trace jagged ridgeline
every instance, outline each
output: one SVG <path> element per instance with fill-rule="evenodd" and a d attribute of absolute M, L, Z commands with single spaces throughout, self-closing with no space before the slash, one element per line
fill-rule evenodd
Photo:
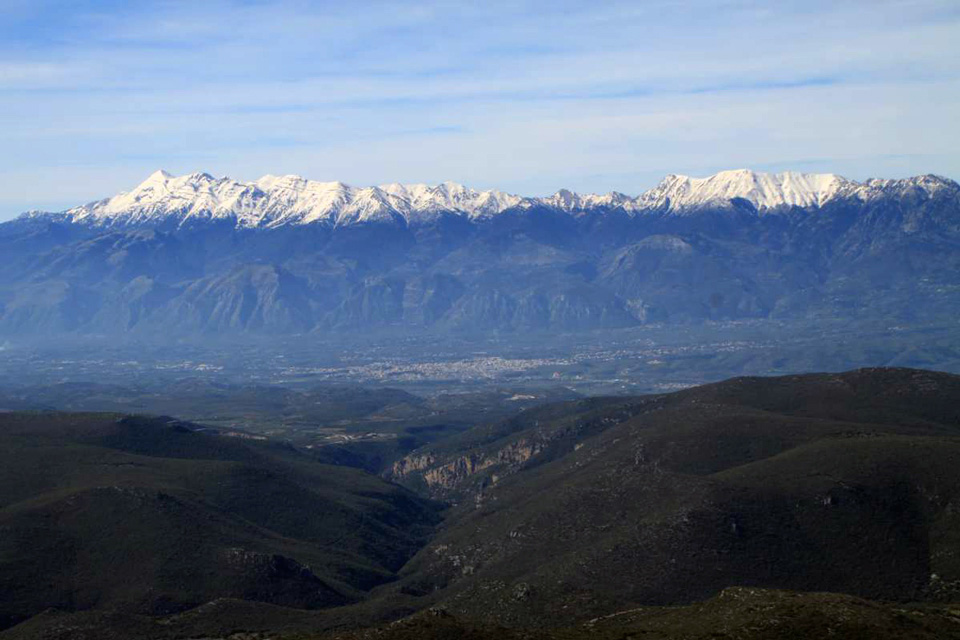
<path fill-rule="evenodd" d="M 766 174 L 744 171 L 726 171 L 704 179 L 669 176 L 656 188 L 635 198 L 623 194 L 581 195 L 563 191 L 547 198 L 532 198 L 444 183 L 436 186 L 393 184 L 366 188 L 273 175 L 248 183 L 200 173 L 177 177 L 158 171 L 130 192 L 58 213 L 31 212 L 0 226 L 0 248 L 6 260 L 0 274 L 0 334 L 153 334 L 236 333 L 299 334 L 315 331 L 370 331 L 393 328 L 456 331 L 573 331 L 666 323 L 768 318 L 787 320 L 825 315 L 906 322 L 951 317 L 958 311 L 960 276 L 960 185 L 938 176 L 856 182 L 836 176 L 794 173 Z"/>

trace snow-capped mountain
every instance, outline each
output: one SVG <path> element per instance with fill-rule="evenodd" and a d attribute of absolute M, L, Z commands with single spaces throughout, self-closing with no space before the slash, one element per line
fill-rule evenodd
<path fill-rule="evenodd" d="M 249 183 L 199 172 L 177 177 L 163 171 L 157 171 L 131 191 L 60 213 L 71 221 L 99 226 L 149 226 L 164 223 L 179 225 L 207 221 L 228 221 L 241 228 L 263 228 L 320 223 L 335 227 L 374 222 L 413 225 L 427 223 L 442 215 L 456 215 L 475 221 L 488 219 L 509 210 L 542 206 L 573 215 L 617 209 L 632 215 L 692 213 L 706 208 L 723 209 L 748 201 L 760 214 L 793 207 L 818 208 L 837 198 L 855 198 L 866 201 L 893 190 L 917 188 L 928 192 L 955 183 L 932 175 L 904 180 L 870 180 L 860 183 L 832 174 L 784 173 L 764 173 L 742 170 L 725 171 L 703 178 L 669 174 L 658 186 L 634 198 L 616 191 L 604 195 L 575 193 L 564 189 L 549 197 L 524 197 L 495 190 L 478 191 L 449 181 L 435 186 L 396 183 L 360 188 L 337 182 L 320 182 L 293 175 L 279 176 L 268 175 Z"/>
<path fill-rule="evenodd" d="M 749 201 L 758 209 L 773 209 L 784 206 L 819 207 L 840 193 L 853 191 L 859 184 L 833 174 L 814 174 L 790 172 L 776 173 L 759 173 L 743 169 L 723 172 L 704 178 L 693 178 L 682 175 L 669 175 L 655 188 L 643 194 L 633 202 L 639 208 L 668 208 L 676 210 L 699 208 L 703 206 L 721 204 L 737 199 Z"/>
<path fill-rule="evenodd" d="M 0 225 L 0 336 L 43 333 L 148 334 L 296 333 L 416 328 L 432 331 L 572 331 L 630 327 L 638 324 L 772 318 L 848 317 L 855 308 L 871 321 L 898 325 L 913 318 L 945 318 L 954 325 L 960 301 L 960 184 L 937 176 L 857 182 L 830 174 L 760 173 L 738 169 L 703 178 L 672 175 L 641 196 L 580 194 L 565 190 L 540 199 L 455 185 L 391 184 L 363 188 L 293 176 L 267 176 L 249 183 L 198 173 L 177 177 L 159 171 L 128 193 L 59 213 L 31 213 Z"/>
<path fill-rule="evenodd" d="M 430 218 L 434 214 L 445 211 L 464 214 L 468 217 L 473 218 L 495 215 L 507 209 L 521 205 L 524 201 L 523 197 L 494 190 L 478 191 L 453 182 L 446 182 L 432 187 L 424 184 L 412 184 L 406 185 L 395 183 L 379 186 L 380 189 L 396 198 L 398 206 L 402 207 L 408 217 L 414 219 Z"/>
<path fill-rule="evenodd" d="M 431 219 L 441 212 L 463 215 L 472 219 L 496 214 L 522 203 L 523 198 L 497 191 L 478 191 L 450 182 L 435 186 L 391 184 L 375 187 L 358 188 L 339 182 L 320 182 L 293 175 L 279 176 L 268 175 L 247 184 L 226 177 L 216 178 L 203 172 L 176 177 L 162 170 L 154 173 L 131 191 L 103 200 L 67 210 L 64 215 L 73 221 L 105 226 L 146 224 L 172 218 L 181 224 L 203 220 L 235 220 L 238 227 L 274 227 L 289 224 L 327 223 L 334 226 L 344 226 L 356 223 L 402 221 L 410 224 Z"/>

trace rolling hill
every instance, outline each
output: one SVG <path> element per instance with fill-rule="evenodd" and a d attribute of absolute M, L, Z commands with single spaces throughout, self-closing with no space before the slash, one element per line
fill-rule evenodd
<path fill-rule="evenodd" d="M 391 579 L 421 544 L 439 519 L 438 507 L 406 491 L 351 468 L 323 465 L 285 445 L 253 439 L 207 435 L 191 425 L 167 419 L 98 414 L 0 413 L 2 448 L 0 503 L 0 622 L 6 627 L 50 608 L 156 615 L 183 611 L 223 596 L 303 608 L 322 608 L 358 601 L 373 587 Z"/>
<path fill-rule="evenodd" d="M 522 624 L 545 620 L 572 621 L 638 605 L 680 604 L 710 598 L 729 585 L 807 591 L 837 591 L 874 599 L 911 600 L 960 598 L 957 523 L 953 506 L 960 495 L 960 409 L 960 377 L 912 370 L 876 369 L 837 374 L 732 380 L 672 394 L 628 399 L 592 399 L 524 412 L 517 418 L 428 445 L 395 464 L 389 475 L 408 485 L 460 503 L 438 536 L 404 568 L 401 592 L 441 603 L 454 615 Z"/>
<path fill-rule="evenodd" d="M 98 414 L 0 413 L 2 448 L 0 580 L 6 639 L 244 637 L 239 632 L 291 638 L 695 638 L 939 638 L 960 637 L 960 541 L 956 507 L 960 494 L 960 376 L 912 369 L 863 369 L 844 373 L 734 379 L 668 394 L 574 400 L 520 410 L 514 416 L 436 439 L 411 452 L 383 472 L 401 487 L 356 469 L 328 465 L 281 442 L 214 435 L 173 419 Z"/>

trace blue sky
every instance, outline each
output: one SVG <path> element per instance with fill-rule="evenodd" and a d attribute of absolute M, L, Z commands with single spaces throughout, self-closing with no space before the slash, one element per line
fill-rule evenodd
<path fill-rule="evenodd" d="M 668 173 L 706 175 L 727 168 L 836 172 L 856 179 L 932 172 L 960 178 L 960 4 L 955 0 L 748 2 L 718 0 L 622 2 L 301 2 L 233 1 L 177 2 L 0 0 L 0 220 L 32 208 L 55 210 L 128 190 L 159 167 L 178 174 L 199 170 L 245 179 L 284 172 L 360 185 L 453 180 L 480 188 L 495 187 L 528 195 L 543 195 L 564 187 L 582 191 L 640 193 Z"/>

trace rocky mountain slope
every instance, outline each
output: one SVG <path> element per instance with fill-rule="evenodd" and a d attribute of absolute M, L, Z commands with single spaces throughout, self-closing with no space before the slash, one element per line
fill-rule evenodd
<path fill-rule="evenodd" d="M 507 628 L 488 622 L 464 621 L 442 610 L 431 610 L 373 630 L 317 636 L 339 640 L 408 640 L 465 638 L 471 640 L 624 640 L 630 638 L 655 638 L 659 640 L 704 640 L 720 638 L 734 638 L 738 640 L 808 640 L 812 638 L 830 638 L 884 640 L 928 640 L 960 637 L 960 610 L 950 606 L 910 606 L 873 602 L 840 594 L 818 593 L 813 594 L 748 588 L 729 588 L 705 602 L 679 607 L 636 607 L 563 628 Z"/>
<path fill-rule="evenodd" d="M 248 637 L 412 638 L 416 637 L 619 638 L 644 636 L 664 638 L 958 637 L 960 566 L 956 502 L 960 499 L 960 376 L 910 369 L 865 369 L 845 373 L 737 379 L 663 395 L 579 400 L 521 411 L 514 417 L 434 442 L 416 451 L 387 473 L 409 487 L 453 501 L 439 525 L 435 504 L 357 470 L 323 464 L 276 442 L 221 437 L 167 420 L 81 414 L 7 414 L 0 422 L 5 456 L 0 501 L 0 608 L 9 627 L 0 637 L 14 639 Z"/>
<path fill-rule="evenodd" d="M 216 335 L 409 330 L 468 332 L 501 331 L 576 331 L 629 327 L 652 323 L 694 323 L 765 318 L 790 321 L 828 315 L 881 319 L 893 324 L 953 316 L 960 300 L 960 185 L 937 176 L 855 182 L 831 175 L 732 171 L 701 179 L 671 175 L 656 188 L 635 198 L 621 194 L 581 195 L 564 191 L 547 198 L 527 198 L 451 184 L 358 188 L 288 176 L 243 183 L 198 173 L 176 178 L 159 171 L 131 192 L 59 213 L 30 213 L 0 226 L 0 248 L 8 259 L 0 273 L 0 335 L 46 334 Z"/>
<path fill-rule="evenodd" d="M 631 399 L 579 401 L 526 415 L 414 451 L 388 474 L 407 485 L 459 502 L 459 508 L 439 535 L 406 566 L 400 592 L 443 607 L 460 618 L 497 620 L 523 626 L 545 620 L 570 622 L 638 605 L 667 605 L 706 599 L 733 585 L 806 591 L 835 591 L 888 600 L 960 600 L 960 571 L 955 552 L 960 542 L 953 505 L 960 495 L 960 417 L 955 400 L 960 392 L 960 377 L 913 370 L 892 369 L 766 379 L 736 379 L 672 394 Z"/>
<path fill-rule="evenodd" d="M 720 637 L 741 640 L 809 640 L 813 638 L 835 638 L 863 640 L 948 640 L 960 638 L 960 609 L 955 605 L 879 603 L 838 593 L 805 593 L 749 588 L 728 588 L 706 602 L 676 607 L 636 607 L 565 627 L 545 626 L 520 628 L 503 626 L 491 620 L 483 622 L 461 619 L 437 607 L 383 625 L 356 630 L 323 631 L 336 623 L 322 613 L 259 606 L 253 607 L 241 601 L 221 600 L 183 614 L 158 618 L 132 615 L 77 614 L 49 611 L 0 635 L 5 640 L 72 640 L 92 638 L 99 640 L 128 640 L 132 638 L 175 640 L 192 633 L 213 640 L 258 640 L 265 638 L 300 640 L 618 640 L 647 637 L 662 640 L 713 640 Z"/>

